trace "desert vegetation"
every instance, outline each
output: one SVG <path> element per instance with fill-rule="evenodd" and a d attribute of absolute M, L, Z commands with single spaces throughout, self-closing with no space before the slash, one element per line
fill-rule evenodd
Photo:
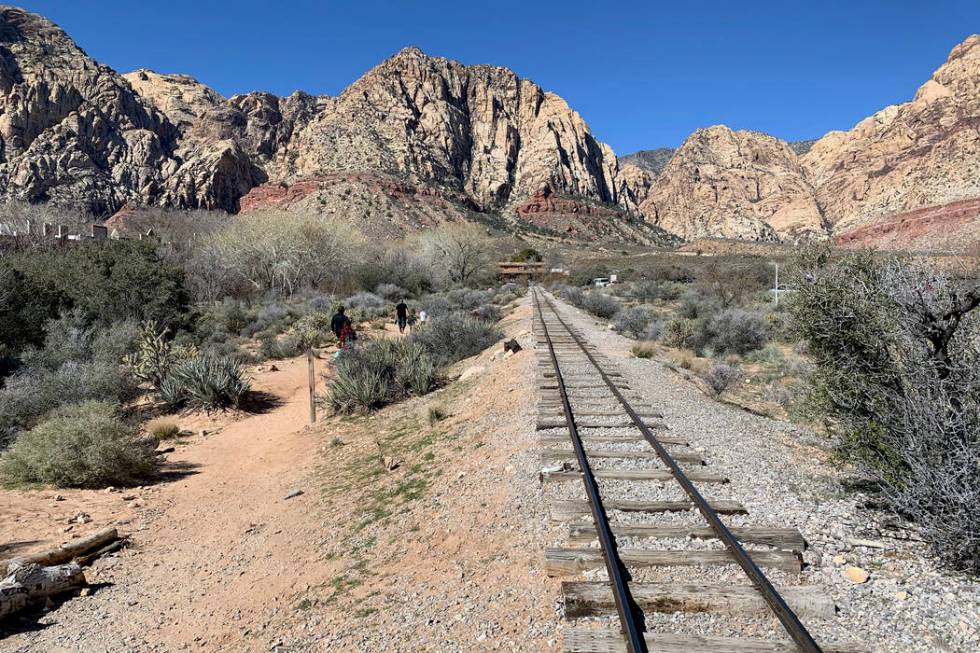
<path fill-rule="evenodd" d="M 366 337 L 357 351 L 338 360 L 326 401 L 338 411 L 367 410 L 433 389 L 441 380 L 445 366 L 477 352 L 498 338 L 494 324 L 517 294 L 516 285 L 497 287 L 493 266 L 497 245 L 480 226 L 458 224 L 432 230 L 408 243 L 381 244 L 367 240 L 341 222 L 314 216 L 261 211 L 231 221 L 218 213 L 154 210 L 151 221 L 158 237 L 54 244 L 51 239 L 37 238 L 7 242 L 0 258 L 0 471 L 3 482 L 80 487 L 133 484 L 154 474 L 157 459 L 138 444 L 143 434 L 171 438 L 179 429 L 169 415 L 179 411 L 237 409 L 250 393 L 247 364 L 295 356 L 334 341 L 329 318 L 341 303 Z M 396 344 L 369 335 L 392 317 L 395 302 L 409 303 L 412 323 L 423 309 L 432 318 Z M 33 223 L 47 216 L 30 214 Z M 80 453 L 66 456 L 65 446 Z"/>
<path fill-rule="evenodd" d="M 980 568 L 980 479 L 975 462 L 980 458 L 980 285 L 976 269 L 939 268 L 913 258 L 869 253 L 840 254 L 828 249 L 811 249 L 789 261 L 789 288 L 777 306 L 771 293 L 772 275 L 768 261 L 754 257 L 665 257 L 641 270 L 629 270 L 625 283 L 604 289 L 587 288 L 592 274 L 609 273 L 610 266 L 593 264 L 583 267 L 589 273 L 569 276 L 580 285 L 560 284 L 554 288 L 567 301 L 607 322 L 619 332 L 638 341 L 631 349 L 636 357 L 658 359 L 696 380 L 708 394 L 774 416 L 803 421 L 825 434 L 835 456 L 873 483 L 883 505 L 918 524 L 937 555 L 951 567 L 976 573 Z"/>

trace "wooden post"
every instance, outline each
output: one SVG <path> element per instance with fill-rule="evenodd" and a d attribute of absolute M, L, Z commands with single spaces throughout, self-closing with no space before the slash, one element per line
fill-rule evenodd
<path fill-rule="evenodd" d="M 312 346 L 308 350 L 309 391 L 309 399 L 310 421 L 311 425 L 316 422 L 315 389 L 314 353 Z"/>

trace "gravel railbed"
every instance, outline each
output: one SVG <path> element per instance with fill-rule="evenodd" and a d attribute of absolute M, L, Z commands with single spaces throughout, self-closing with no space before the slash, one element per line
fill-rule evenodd
<path fill-rule="evenodd" d="M 759 416 L 712 400 L 693 384 L 656 361 L 635 358 L 629 353 L 633 342 L 608 329 L 608 323 L 559 302 L 562 318 L 605 356 L 599 359 L 605 370 L 623 373 L 615 379 L 631 386 L 622 392 L 635 407 L 661 412 L 669 430 L 654 432 L 689 442 L 688 451 L 700 453 L 709 464 L 705 467 L 689 467 L 723 473 L 732 481 L 726 485 L 696 484 L 709 499 L 737 499 L 750 514 L 721 516 L 727 526 L 798 527 L 807 542 L 804 573 L 796 575 L 769 568 L 768 574 L 775 584 L 819 586 L 833 598 L 839 610 L 834 619 L 803 618 L 805 625 L 823 642 L 858 640 L 874 652 L 963 653 L 980 651 L 980 584 L 965 577 L 939 568 L 911 525 L 868 507 L 868 496 L 842 489 L 849 471 L 829 462 L 824 440 L 804 427 Z M 783 639 L 783 632 L 777 621 L 768 615 L 753 618 L 708 614 L 646 614 L 646 620 L 653 631 Z M 697 579 L 745 584 L 745 576 L 733 565 L 633 569 L 634 582 L 693 582 Z M 617 498 L 636 500 L 680 498 L 654 482 L 632 483 L 602 480 L 601 489 Z M 704 525 L 699 514 L 688 512 L 655 515 L 615 511 L 608 512 L 612 522 L 666 525 Z M 649 540 L 642 538 L 621 538 L 621 548 L 711 550 L 718 544 L 700 540 Z M 582 435 L 586 448 L 644 450 L 644 442 L 591 443 L 587 435 L 621 435 L 629 429 L 602 429 Z M 547 483 L 544 491 L 547 498 L 584 498 L 580 483 Z M 576 383 L 589 375 L 590 366 L 579 361 L 563 365 L 562 371 Z M 844 573 L 850 565 L 870 571 L 870 581 L 861 584 L 850 581 Z M 595 463 L 596 468 L 643 468 L 634 466 L 617 459 Z M 574 398 L 602 397 L 603 390 L 573 390 Z M 576 626 L 594 622 L 617 627 L 615 619 L 597 618 L 576 621 Z M 538 435 L 568 437 L 565 429 L 551 429 Z M 599 402 L 572 402 L 577 411 L 597 406 Z M 601 568 L 582 575 L 589 579 L 605 578 Z M 619 408 L 618 401 L 602 402 L 603 410 Z M 766 550 L 758 544 L 747 549 Z M 553 335 L 560 330 L 548 324 Z"/>

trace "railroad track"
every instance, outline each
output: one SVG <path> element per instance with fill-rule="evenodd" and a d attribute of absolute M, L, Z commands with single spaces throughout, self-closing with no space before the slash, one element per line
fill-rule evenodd
<path fill-rule="evenodd" d="M 790 584 L 776 588 L 762 569 L 775 569 L 781 575 L 801 573 L 805 541 L 796 528 L 728 528 L 720 515 L 748 514 L 738 501 L 706 499 L 698 487 L 726 483 L 724 475 L 707 467 L 705 461 L 681 438 L 668 434 L 661 413 L 636 394 L 614 365 L 561 316 L 555 303 L 540 289 L 532 288 L 540 400 L 537 428 L 542 446 L 542 483 L 570 483 L 568 495 L 580 484 L 586 498 L 553 500 L 549 507 L 552 520 L 567 523 L 566 546 L 546 549 L 545 566 L 550 575 L 585 573 L 596 580 L 562 582 L 564 616 L 571 622 L 564 635 L 564 651 L 579 653 L 793 653 L 865 653 L 867 649 L 856 643 L 817 645 L 800 618 L 830 618 L 836 613 L 833 600 L 818 588 Z M 707 614 L 722 615 L 730 622 L 748 621 L 747 630 L 759 630 L 759 619 L 774 615 L 787 635 L 784 639 L 705 636 L 698 625 L 670 630 L 682 618 Z M 731 566 L 741 569 L 740 582 L 642 582 L 646 570 Z M 673 497 L 649 496 L 640 489 L 652 483 L 671 489 Z M 711 544 L 690 547 L 692 540 Z"/>

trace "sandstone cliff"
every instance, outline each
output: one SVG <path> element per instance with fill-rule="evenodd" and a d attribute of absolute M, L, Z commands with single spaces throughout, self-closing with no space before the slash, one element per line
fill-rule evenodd
<path fill-rule="evenodd" d="M 762 133 L 732 130 L 723 125 L 699 130 L 687 138 L 652 184 L 640 208 L 647 220 L 685 238 L 715 237 L 758 240 L 803 240 L 826 237 L 812 190 L 794 153 L 786 142 Z"/>
<path fill-rule="evenodd" d="M 585 122 L 559 97 L 503 68 L 464 65 L 407 48 L 373 69 L 337 97 L 316 97 L 298 92 L 284 99 L 261 91 L 226 98 L 188 76 L 159 74 L 144 68 L 122 76 L 90 59 L 64 32 L 44 18 L 16 8 L 0 7 L 0 195 L 84 207 L 102 216 L 125 206 L 163 206 L 239 210 L 241 198 L 258 186 L 288 184 L 311 189 L 306 180 L 327 179 L 336 173 L 370 173 L 409 183 L 445 188 L 444 196 L 457 198 L 459 211 L 508 211 L 545 188 L 586 201 L 634 208 L 620 193 L 615 154 L 594 138 Z M 368 184 L 382 193 L 390 184 Z"/>
<path fill-rule="evenodd" d="M 846 132 L 832 132 L 817 141 L 801 160 L 808 177 L 817 190 L 817 199 L 834 231 L 841 231 L 870 224 L 885 215 L 931 205 L 980 196 L 980 36 L 973 35 L 953 49 L 948 59 L 918 91 L 910 102 L 885 108 Z"/>

